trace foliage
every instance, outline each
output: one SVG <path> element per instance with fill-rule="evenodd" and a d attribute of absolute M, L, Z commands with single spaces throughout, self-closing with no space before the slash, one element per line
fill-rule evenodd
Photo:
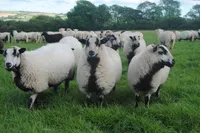
<path fill-rule="evenodd" d="M 158 28 L 178 30 L 183 30 L 187 29 L 191 30 L 196 30 L 200 28 L 199 21 L 200 23 L 200 5 L 195 5 L 185 17 L 181 17 L 180 10 L 180 2 L 175 0 L 160 0 L 160 3 L 157 4 L 152 2 L 146 1 L 138 5 L 139 6 L 135 9 L 118 5 L 106 6 L 108 5 L 103 4 L 96 6 L 89 1 L 85 0 L 78 0 L 74 8 L 69 11 L 66 15 L 68 19 L 63 19 L 59 16 L 52 17 L 43 15 L 35 16 L 27 22 L 17 21 L 0 21 L 0 32 L 16 30 L 21 31 L 58 31 L 58 29 L 62 27 L 83 30 L 104 30 L 108 29 L 115 30 L 152 30 Z"/>

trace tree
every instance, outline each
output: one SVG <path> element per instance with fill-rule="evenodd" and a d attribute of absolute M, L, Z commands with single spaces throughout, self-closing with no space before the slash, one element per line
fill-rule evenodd
<path fill-rule="evenodd" d="M 180 2 L 175 0 L 161 0 L 160 3 L 161 8 L 162 7 L 164 15 L 164 17 L 168 18 L 173 17 L 180 17 L 181 13 L 180 6 Z"/>
<path fill-rule="evenodd" d="M 158 20 L 158 19 L 162 18 L 163 14 L 162 13 L 162 8 L 158 6 L 154 3 L 147 1 L 144 2 L 138 5 L 137 9 L 143 12 L 143 17 L 146 19 L 154 20 Z"/>
<path fill-rule="evenodd" d="M 195 19 L 200 18 L 200 4 L 196 4 L 198 5 L 194 5 L 190 11 L 186 14 L 186 17 L 191 17 L 189 18 Z"/>
<path fill-rule="evenodd" d="M 67 20 L 71 28 L 77 28 L 81 30 L 90 30 L 95 29 L 96 15 L 96 6 L 90 2 L 85 0 L 79 0 L 78 2 L 77 0 L 77 5 L 69 12 L 67 14 L 68 20 Z"/>

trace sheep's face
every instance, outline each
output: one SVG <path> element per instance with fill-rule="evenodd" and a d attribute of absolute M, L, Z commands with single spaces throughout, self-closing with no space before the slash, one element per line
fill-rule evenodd
<path fill-rule="evenodd" d="M 162 45 L 152 45 L 153 47 L 153 52 L 158 59 L 158 61 L 162 63 L 166 66 L 171 67 L 173 67 L 175 63 L 175 61 L 172 55 L 166 46 Z"/>
<path fill-rule="evenodd" d="M 4 57 L 5 62 L 5 66 L 6 70 L 11 71 L 12 71 L 16 70 L 17 66 L 18 68 L 20 64 L 20 55 L 26 51 L 26 49 L 24 48 L 14 47 L 10 47 L 12 48 L 9 48 L 5 50 L 0 50 L 0 55 L 1 53 Z"/>
<path fill-rule="evenodd" d="M 113 34 L 111 35 L 107 35 L 106 37 L 108 41 L 107 42 L 107 46 L 111 46 L 112 49 L 117 50 L 118 49 L 120 45 L 120 41 L 119 37 Z"/>
<path fill-rule="evenodd" d="M 101 44 L 104 44 L 108 41 L 107 38 L 105 38 L 101 40 L 100 40 L 96 37 L 89 37 L 87 41 L 86 40 L 86 44 L 85 51 L 88 57 L 91 58 L 97 57 L 99 52 L 100 52 L 101 49 L 100 48 Z"/>
<path fill-rule="evenodd" d="M 131 47 L 133 51 L 134 50 L 140 46 L 139 39 L 140 41 L 140 37 L 139 35 L 137 39 L 136 36 L 130 36 L 130 38 L 132 43 Z"/>

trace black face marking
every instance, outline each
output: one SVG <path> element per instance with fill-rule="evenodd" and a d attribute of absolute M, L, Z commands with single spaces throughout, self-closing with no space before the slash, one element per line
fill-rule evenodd
<path fill-rule="evenodd" d="M 97 37 L 95 42 L 96 46 L 99 46 L 100 45 L 99 40 Z"/>
<path fill-rule="evenodd" d="M 91 100 L 95 101 L 99 99 L 98 98 L 102 93 L 103 89 L 98 86 L 96 82 L 97 82 L 97 78 L 95 74 L 96 73 L 96 69 L 100 60 L 100 58 L 96 57 L 94 58 L 88 58 L 87 60 L 91 67 L 90 74 L 90 76 L 88 80 L 88 83 L 85 88 L 88 90 L 86 90 L 87 92 L 92 94 L 91 96 Z"/>
<path fill-rule="evenodd" d="M 85 43 L 87 43 L 87 40 L 85 39 L 79 39 L 77 40 L 83 44 L 86 44 L 86 47 L 88 45 Z"/>
<path fill-rule="evenodd" d="M 7 55 L 7 51 L 6 49 L 3 53 L 3 56 L 6 57 Z"/>
<path fill-rule="evenodd" d="M 13 55 L 15 58 L 17 51 L 14 47 L 12 55 Z"/>
<path fill-rule="evenodd" d="M 161 50 L 162 48 L 163 54 L 167 55 L 168 52 L 164 47 L 160 46 L 159 47 Z"/>
<path fill-rule="evenodd" d="M 138 83 L 134 85 L 134 87 L 136 90 L 137 91 L 144 91 L 146 92 L 152 89 L 153 86 L 151 84 L 153 76 L 161 69 L 165 66 L 165 64 L 162 60 L 161 62 L 155 63 L 149 71 L 144 77 L 140 78 L 139 82 Z"/>

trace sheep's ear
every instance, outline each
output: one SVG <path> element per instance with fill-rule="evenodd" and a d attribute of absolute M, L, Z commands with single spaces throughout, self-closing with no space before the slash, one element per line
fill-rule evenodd
<path fill-rule="evenodd" d="M 100 44 L 105 44 L 109 39 L 110 38 L 106 37 L 100 40 Z"/>
<path fill-rule="evenodd" d="M 156 52 L 157 50 L 158 45 L 157 47 L 157 45 L 153 47 L 153 52 Z"/>
<path fill-rule="evenodd" d="M 130 36 L 130 39 L 134 41 L 136 40 L 136 37 L 135 36 L 131 37 L 133 36 Z"/>
<path fill-rule="evenodd" d="M 0 54 L 3 54 L 4 50 L 2 49 L 0 49 Z"/>
<path fill-rule="evenodd" d="M 26 50 L 26 48 L 22 48 L 20 49 L 19 50 L 20 55 L 21 54 L 25 52 Z"/>

